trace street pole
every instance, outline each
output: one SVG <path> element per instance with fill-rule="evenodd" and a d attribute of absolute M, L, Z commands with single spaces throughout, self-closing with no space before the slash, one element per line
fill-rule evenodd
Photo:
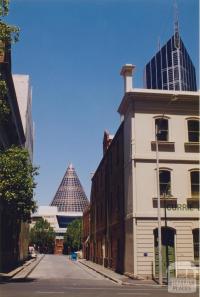
<path fill-rule="evenodd" d="M 158 125 L 156 125 L 155 129 L 156 129 L 155 133 L 156 145 L 156 172 L 157 190 L 157 202 L 158 200 L 157 206 L 158 224 L 158 248 L 159 266 L 159 284 L 161 285 L 163 284 L 162 267 L 162 241 L 161 222 L 161 216 L 160 197 L 160 187 L 159 168 L 159 158 L 158 139 L 158 135 L 160 131 Z M 177 101 L 178 99 L 177 95 L 175 94 L 174 94 L 166 106 L 166 107 L 168 106 L 173 102 Z M 164 118 L 165 112 L 163 112 L 162 118 Z"/>
<path fill-rule="evenodd" d="M 159 284 L 162 285 L 162 245 L 161 228 L 161 216 L 160 199 L 160 187 L 159 170 L 159 157 L 158 142 L 158 138 L 159 128 L 157 124 L 156 127 L 156 131 L 155 135 L 156 139 L 156 172 L 157 190 L 157 198 L 158 204 L 157 202 L 158 220 L 158 249 L 159 267 Z"/>

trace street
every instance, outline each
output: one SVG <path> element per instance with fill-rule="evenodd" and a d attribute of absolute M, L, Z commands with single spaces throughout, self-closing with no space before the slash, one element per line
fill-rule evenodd
<path fill-rule="evenodd" d="M 167 287 L 160 287 L 156 285 L 151 285 L 142 283 L 138 285 L 128 286 L 123 286 L 105 278 L 99 274 L 77 262 L 73 262 L 65 256 L 44 255 L 45 256 L 35 269 L 32 272 L 26 280 L 5 282 L 0 284 L 0 296 L 5 297 L 45 297 L 50 296 L 55 297 L 59 296 L 76 297 L 86 296 L 107 297 L 117 296 L 121 297 L 125 296 L 179 296 L 182 294 L 169 294 L 167 291 Z M 183 294 L 186 296 L 198 296 L 198 293 L 194 294 Z"/>

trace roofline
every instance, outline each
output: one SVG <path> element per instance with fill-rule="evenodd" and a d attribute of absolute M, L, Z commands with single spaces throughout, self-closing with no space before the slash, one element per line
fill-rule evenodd
<path fill-rule="evenodd" d="M 101 165 L 104 161 L 104 160 L 111 149 L 113 144 L 115 141 L 119 133 L 123 127 L 124 123 L 125 122 L 121 122 L 110 144 L 105 153 L 101 159 L 91 179 L 92 182 L 99 169 Z"/>
<path fill-rule="evenodd" d="M 132 91 L 125 93 L 118 109 L 118 113 L 120 114 L 124 114 L 127 108 L 129 99 L 131 98 L 133 100 L 137 100 L 137 99 L 146 101 L 153 99 L 157 99 L 165 101 L 169 101 L 170 96 L 172 100 L 174 97 L 178 97 L 180 99 L 187 101 L 192 99 L 198 101 L 200 97 L 200 91 L 177 91 L 169 90 L 151 89 L 147 89 L 133 88 Z"/>

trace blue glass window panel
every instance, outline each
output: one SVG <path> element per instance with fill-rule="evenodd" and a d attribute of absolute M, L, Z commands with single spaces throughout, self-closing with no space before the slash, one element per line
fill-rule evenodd
<path fill-rule="evenodd" d="M 71 223 L 73 220 L 80 218 L 78 217 L 73 217 L 61 216 L 57 216 L 58 224 L 59 224 L 59 228 L 66 228 L 70 222 Z"/>
<path fill-rule="evenodd" d="M 194 91 L 197 91 L 196 79 L 196 75 L 194 65 L 193 68 L 193 78 L 194 76 L 193 85 Z"/>
<path fill-rule="evenodd" d="M 189 86 L 190 77 L 189 66 L 189 61 L 187 51 L 186 54 L 186 71 L 187 69 L 186 74 L 186 83 L 188 89 Z"/>
<path fill-rule="evenodd" d="M 172 53 L 171 42 L 171 38 L 167 43 L 167 53 L 168 67 L 171 67 L 172 65 Z"/>
<path fill-rule="evenodd" d="M 146 67 L 146 87 L 149 89 L 151 89 L 151 76 L 150 67 L 150 63 L 148 63 Z"/>
<path fill-rule="evenodd" d="M 156 55 L 156 59 L 157 73 L 157 88 L 162 89 L 162 83 L 161 68 L 161 54 L 159 51 Z"/>
<path fill-rule="evenodd" d="M 179 83 L 175 83 L 175 90 L 180 90 L 180 88 Z"/>
<path fill-rule="evenodd" d="M 157 85 L 156 84 L 156 71 L 155 56 L 151 61 L 151 67 L 152 81 L 152 89 L 156 89 Z"/>
<path fill-rule="evenodd" d="M 167 66 L 166 65 L 166 46 L 165 46 L 161 49 L 162 61 L 162 67 L 164 70 Z"/>
<path fill-rule="evenodd" d="M 167 70 L 163 71 L 163 84 L 164 84 L 168 83 L 167 78 L 167 71 L 165 71 Z"/>
<path fill-rule="evenodd" d="M 173 51 L 176 50 L 175 44 L 174 41 L 175 40 L 173 35 L 172 40 L 172 49 Z"/>

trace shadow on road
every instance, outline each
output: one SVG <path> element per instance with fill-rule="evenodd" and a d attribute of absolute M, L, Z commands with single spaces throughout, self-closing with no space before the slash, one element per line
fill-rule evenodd
<path fill-rule="evenodd" d="M 5 278 L 1 278 L 0 281 L 0 286 L 1 284 L 12 283 L 20 283 L 18 282 L 23 283 L 34 282 L 38 280 L 34 278 L 21 278 L 13 279 L 15 278 L 3 277 Z"/>

